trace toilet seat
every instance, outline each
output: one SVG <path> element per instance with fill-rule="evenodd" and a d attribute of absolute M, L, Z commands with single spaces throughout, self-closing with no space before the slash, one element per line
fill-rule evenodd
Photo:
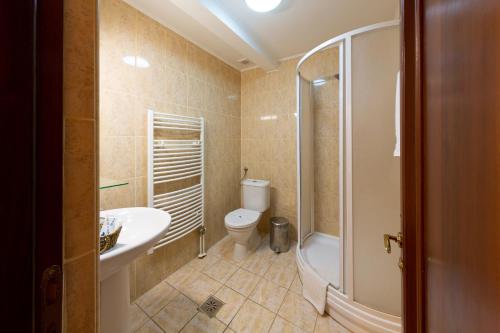
<path fill-rule="evenodd" d="M 255 224 L 259 221 L 261 214 L 260 212 L 255 211 L 247 209 L 240 208 L 233 211 L 229 213 L 225 216 L 225 224 L 227 227 L 236 229 L 247 228 Z"/>

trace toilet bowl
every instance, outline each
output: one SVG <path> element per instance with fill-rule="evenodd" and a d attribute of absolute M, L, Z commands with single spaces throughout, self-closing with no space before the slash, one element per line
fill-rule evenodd
<path fill-rule="evenodd" d="M 261 213 L 256 211 L 241 208 L 228 213 L 225 217 L 225 225 L 229 235 L 235 241 L 233 256 L 235 260 L 240 260 L 244 258 L 258 246 L 260 239 L 258 235 L 256 227 L 261 217 Z"/>
<path fill-rule="evenodd" d="M 250 253 L 254 251 L 260 242 L 260 239 L 256 228 L 264 211 L 268 209 L 270 205 L 270 182 L 266 180 L 244 179 L 241 183 L 243 191 L 243 207 L 228 213 L 225 217 L 225 225 L 228 233 L 235 243 L 233 255 L 234 259 L 239 261 L 246 257 Z"/>

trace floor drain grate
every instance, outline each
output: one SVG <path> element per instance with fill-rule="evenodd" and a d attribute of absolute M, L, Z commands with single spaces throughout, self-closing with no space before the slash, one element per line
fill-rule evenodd
<path fill-rule="evenodd" d="M 210 296 L 199 308 L 198 310 L 206 314 L 207 315 L 211 318 L 215 316 L 216 314 L 224 304 L 222 301 L 213 296 Z"/>

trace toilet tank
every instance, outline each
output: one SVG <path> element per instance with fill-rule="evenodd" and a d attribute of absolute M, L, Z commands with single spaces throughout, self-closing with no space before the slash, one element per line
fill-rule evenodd
<path fill-rule="evenodd" d="M 260 212 L 264 212 L 266 210 L 270 207 L 270 181 L 266 180 L 244 179 L 241 183 L 242 187 L 243 203 L 243 208 L 252 210 Z"/>

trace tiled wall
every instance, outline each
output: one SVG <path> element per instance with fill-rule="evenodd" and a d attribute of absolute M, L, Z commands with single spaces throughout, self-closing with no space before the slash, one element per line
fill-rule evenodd
<path fill-rule="evenodd" d="M 66 0 L 64 4 L 64 79 L 63 83 L 64 133 L 64 182 L 63 186 L 64 204 L 63 210 L 64 250 L 63 332 L 98 332 L 98 317 L 97 248 L 97 207 L 96 176 L 97 170 L 96 123 L 97 119 L 95 91 L 96 13 L 95 0 Z"/>
<path fill-rule="evenodd" d="M 271 210 L 269 215 L 260 222 L 260 230 L 268 230 L 268 216 L 278 215 L 287 217 L 293 226 L 291 230 L 293 239 L 297 237 L 296 205 L 296 175 L 297 171 L 296 150 L 296 73 L 298 58 L 282 62 L 277 70 L 267 73 L 260 69 L 256 69 L 243 72 L 241 80 L 242 98 L 242 167 L 249 167 L 248 177 L 271 180 Z M 332 78 L 326 84 L 313 88 L 313 95 L 315 167 L 315 230 L 338 236 L 338 80 Z M 306 78 L 311 79 L 338 73 L 338 48 L 331 48 L 314 56 L 304 64 L 301 70 Z"/>
<path fill-rule="evenodd" d="M 163 112 L 193 116 L 204 116 L 206 123 L 206 166 L 205 170 L 207 245 L 213 244 L 225 235 L 224 214 L 240 206 L 240 191 L 239 187 L 240 171 L 240 73 L 224 63 L 120 0 L 100 0 L 100 15 L 100 177 L 101 181 L 127 181 L 128 185 L 120 188 L 101 190 L 100 209 L 107 209 L 131 206 L 147 206 L 146 185 L 147 170 L 146 114 L 148 109 Z M 196 231 L 188 236 L 158 250 L 152 255 L 141 257 L 131 265 L 131 294 L 133 299 L 138 297 L 195 256 L 198 250 L 198 236 Z M 127 65 L 122 59 L 126 56 L 138 56 L 149 62 L 149 67 L 143 68 Z"/>
<path fill-rule="evenodd" d="M 315 193 L 314 198 L 315 230 L 332 235 L 339 235 L 339 180 L 338 168 L 339 164 L 338 111 L 339 81 L 333 76 L 339 73 L 338 62 L 338 48 L 334 47 L 317 53 L 307 60 L 301 67 L 301 74 L 311 81 L 319 79 L 326 82 L 318 84 L 312 84 L 314 135 L 314 183 Z"/>
<path fill-rule="evenodd" d="M 267 73 L 260 69 L 256 69 L 243 72 L 241 76 L 242 116 L 241 159 L 242 167 L 249 167 L 248 177 L 271 180 L 271 207 L 270 214 L 264 217 L 259 224 L 260 230 L 268 230 L 268 216 L 277 215 L 287 217 L 292 224 L 291 235 L 295 240 L 297 235 L 296 226 L 296 102 L 295 70 L 298 58 L 281 63 L 278 70 Z"/>

